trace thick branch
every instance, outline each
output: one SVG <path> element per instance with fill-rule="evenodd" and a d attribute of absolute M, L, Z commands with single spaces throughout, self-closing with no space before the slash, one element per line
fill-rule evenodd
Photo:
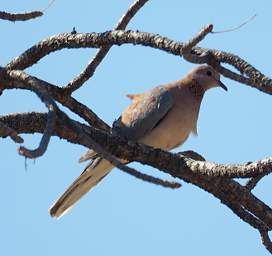
<path fill-rule="evenodd" d="M 184 45 L 185 44 L 176 42 L 170 39 L 156 34 L 134 31 L 120 31 L 116 30 L 102 33 L 79 33 L 75 34 L 67 33 L 56 35 L 43 40 L 29 49 L 6 66 L 9 69 L 24 69 L 36 63 L 43 57 L 52 52 L 66 48 L 98 48 L 102 46 L 106 46 L 128 44 L 134 44 L 152 47 L 152 48 L 159 49 L 178 56 L 182 56 Z M 251 65 L 244 60 L 237 56 L 226 52 L 216 50 L 206 49 L 198 47 L 194 47 L 190 53 L 190 56 L 195 56 L 189 60 L 195 63 L 207 63 L 218 69 L 218 63 L 227 63 L 235 67 L 241 73 L 247 75 L 242 77 L 234 72 L 235 76 L 230 77 L 230 70 L 226 69 L 219 69 L 220 73 L 225 76 L 256 88 L 268 94 L 272 94 L 272 80 L 264 75 Z"/>
<path fill-rule="evenodd" d="M 58 120 L 54 134 L 71 142 L 86 146 L 92 148 L 92 140 L 102 146 L 108 152 L 119 158 L 127 159 L 129 161 L 137 161 L 143 164 L 147 164 L 185 181 L 193 184 L 211 193 L 218 198 L 235 212 L 236 210 L 232 205 L 234 202 L 266 224 L 270 230 L 272 227 L 272 210 L 253 195 L 245 188 L 238 183 L 232 180 L 220 178 L 214 178 L 196 174 L 187 165 L 185 159 L 177 154 L 173 154 L 165 151 L 140 144 L 131 142 L 128 143 L 125 139 L 111 135 L 96 129 L 82 125 L 76 122 L 84 132 L 79 134 L 75 131 L 70 120 L 66 118 L 62 120 Z M 14 116 L 1 117 L 0 121 L 4 123 L 19 133 L 25 131 L 42 132 L 44 128 L 40 126 L 45 124 L 44 115 L 36 113 L 22 115 L 17 114 L 15 122 Z M 86 131 L 88 135 L 83 135 Z M 32 127 L 33 122 L 36 124 Z M 41 121 L 39 125 L 37 123 Z M 90 136 L 92 139 L 90 142 Z"/>
<path fill-rule="evenodd" d="M 189 159 L 185 162 L 191 170 L 191 171 L 199 174 L 211 177 L 215 177 L 236 178 L 245 178 L 256 177 L 260 175 L 265 175 L 269 174 L 272 170 L 272 156 L 264 159 L 254 162 L 243 164 L 232 164 L 228 165 L 213 163 L 205 161 L 196 161 Z"/>

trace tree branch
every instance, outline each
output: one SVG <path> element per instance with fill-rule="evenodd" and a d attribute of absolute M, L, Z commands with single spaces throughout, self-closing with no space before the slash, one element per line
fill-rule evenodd
<path fill-rule="evenodd" d="M 106 46 L 127 44 L 131 44 L 147 46 L 167 52 L 178 56 L 182 56 L 184 47 L 184 43 L 179 43 L 165 37 L 156 34 L 134 31 L 122 31 L 117 30 L 101 33 L 79 33 L 75 34 L 67 33 L 52 36 L 41 41 L 13 60 L 5 67 L 8 69 L 24 69 L 38 62 L 42 58 L 48 54 L 66 48 L 98 48 L 102 46 Z M 258 70 L 241 58 L 233 54 L 217 50 L 206 49 L 198 47 L 194 47 L 189 54 L 194 57 L 189 59 L 188 60 L 194 63 L 207 63 L 211 65 L 221 73 L 221 74 L 234 80 L 256 88 L 261 91 L 272 95 L 272 80 L 264 75 Z M 245 74 L 247 76 L 242 76 L 218 65 L 220 62 L 230 64 L 237 69 L 241 74 Z"/>
<path fill-rule="evenodd" d="M 219 199 L 239 216 L 233 204 L 239 205 L 248 212 L 264 223 L 270 230 L 272 227 L 272 210 L 267 205 L 251 194 L 249 190 L 233 180 L 216 177 L 210 177 L 196 174 L 188 167 L 184 158 L 179 155 L 164 151 L 160 149 L 156 149 L 139 143 L 128 142 L 124 139 L 91 127 L 83 125 L 66 117 L 58 121 L 54 133 L 54 134 L 73 143 L 84 145 L 89 148 L 93 147 L 93 141 L 99 144 L 108 152 L 118 158 L 126 159 L 129 161 L 135 161 L 152 166 L 184 181 L 195 185 L 209 192 Z M 31 113 L 22 115 L 16 114 L 17 121 L 13 121 L 15 116 L 10 115 L 6 117 L 1 117 L 0 121 L 4 123 L 19 133 L 25 131 L 38 132 L 42 132 L 44 127 L 40 127 L 45 124 L 45 114 Z M 75 131 L 75 122 L 78 126 Z M 81 132 L 79 134 L 78 127 L 80 127 Z M 36 125 L 32 126 L 33 122 Z"/>
<path fill-rule="evenodd" d="M 27 89 L 32 91 L 36 93 L 37 95 L 45 104 L 48 109 L 47 120 L 46 126 L 41 140 L 39 146 L 34 150 L 30 150 L 23 146 L 19 147 L 18 152 L 22 155 L 29 158 L 36 158 L 42 156 L 45 152 L 49 143 L 53 129 L 54 129 L 56 121 L 56 113 L 58 109 L 57 105 L 49 95 L 45 88 L 41 86 L 38 80 L 32 77 L 21 71 L 9 71 L 4 74 L 4 79 L 5 79 L 4 83 L 11 87 L 16 88 L 21 88 L 22 83 Z"/>
<path fill-rule="evenodd" d="M 51 5 L 52 5 L 55 0 L 51 0 L 51 2 L 41 11 L 34 11 L 22 13 L 10 13 L 2 11 L 0 11 L 0 19 L 11 21 L 13 22 L 18 21 L 26 21 L 32 19 L 34 19 L 38 17 L 43 16 L 44 12 L 48 9 L 49 9 Z"/>
<path fill-rule="evenodd" d="M 88 148 L 92 148 L 118 168 L 140 179 L 167 187 L 176 188 L 181 184 L 165 181 L 139 172 L 125 165 L 119 158 L 129 162 L 134 161 L 149 165 L 184 181 L 195 185 L 212 194 L 233 211 L 241 219 L 259 231 L 263 242 L 267 249 L 272 252 L 272 244 L 267 232 L 272 229 L 272 209 L 252 194 L 251 191 L 260 179 L 272 171 L 272 157 L 244 164 L 226 165 L 207 162 L 204 158 L 191 152 L 184 152 L 180 154 L 175 154 L 134 142 L 128 141 L 124 138 L 110 134 L 111 128 L 100 119 L 97 115 L 84 105 L 69 95 L 77 89 L 94 74 L 96 68 L 106 55 L 112 45 L 132 44 L 152 47 L 186 59 L 193 63 L 206 63 L 212 66 L 224 76 L 255 88 L 268 94 L 272 94 L 272 80 L 241 58 L 233 54 L 217 50 L 195 47 L 214 28 L 211 24 L 202 29 L 196 36 L 186 43 L 180 43 L 160 35 L 135 31 L 123 31 L 130 20 L 148 0 L 136 0 L 118 24 L 116 30 L 102 33 L 67 33 L 56 35 L 41 41 L 13 60 L 4 68 L 0 68 L 0 91 L 17 88 L 30 90 L 36 93 L 48 108 L 48 114 L 38 113 L 26 113 L 0 116 L 0 137 L 9 136 L 16 141 L 21 141 L 18 133 L 44 133 L 38 148 L 32 151 L 22 147 L 18 151 L 26 156 L 33 158 L 40 156 L 45 152 L 51 136 L 55 135 L 76 144 L 82 145 Z M 88 65 L 85 70 L 65 87 L 61 88 L 18 70 L 30 67 L 46 55 L 65 48 L 100 48 L 96 56 Z M 84 119 L 90 126 L 81 123 L 71 119 L 57 107 L 56 100 Z M 36 15 L 41 16 L 43 13 L 35 12 L 23 14 L 11 14 L 0 12 L 0 18 L 23 20 L 32 18 Z M 244 187 L 230 178 L 252 178 Z M 239 73 L 234 72 L 221 65 L 226 63 L 233 66 Z"/>
<path fill-rule="evenodd" d="M 262 173 L 255 177 L 253 177 L 246 183 L 245 187 L 249 190 L 250 190 L 250 191 L 254 189 L 260 180 L 268 174 L 264 172 L 265 173 Z"/>
<path fill-rule="evenodd" d="M 201 41 L 205 38 L 205 36 L 211 32 L 212 32 L 213 26 L 212 24 L 208 24 L 202 29 L 201 30 L 198 34 L 186 43 L 183 46 L 183 51 L 182 49 L 183 55 L 189 54 L 193 47 L 194 47 Z"/>
<path fill-rule="evenodd" d="M 85 120 L 86 122 L 95 127 L 106 131 L 110 131 L 110 127 L 102 120 L 91 110 L 88 107 L 81 103 L 71 96 L 67 95 L 64 95 L 62 90 L 57 86 L 32 76 L 30 76 L 34 79 L 48 92 L 50 96 L 76 114 Z M 2 92 L 6 89 L 12 89 L 16 88 L 25 89 L 29 90 L 30 88 L 22 83 L 16 84 L 16 86 L 11 86 L 6 76 L 8 72 L 6 69 L 0 67 L 0 91 Z"/>
<path fill-rule="evenodd" d="M 84 71 L 83 71 L 75 78 L 64 87 L 63 86 L 65 93 L 70 94 L 82 86 L 84 82 L 85 82 L 90 78 L 92 77 L 96 69 L 111 48 L 111 45 L 107 46 L 104 46 L 100 48 L 96 54 L 96 55 L 88 64 Z M 140 9 L 148 0 L 136 0 L 129 8 L 126 13 L 122 16 L 117 25 L 114 30 L 124 30 L 130 21 Z"/>
<path fill-rule="evenodd" d="M 42 155 L 46 150 L 56 122 L 56 118 L 57 112 L 60 116 L 60 111 L 55 103 L 48 94 L 47 89 L 46 91 L 47 86 L 45 82 L 38 79 L 34 77 L 28 75 L 22 71 L 9 71 L 5 72 L 2 68 L 2 77 L 3 75 L 2 84 L 2 89 L 5 89 L 5 84 L 11 88 L 18 88 L 31 90 L 35 92 L 46 104 L 49 110 L 47 117 L 47 123 L 40 144 L 38 148 L 34 150 L 29 150 L 22 146 L 18 149 L 19 153 L 29 158 L 36 158 Z M 179 183 L 166 181 L 140 172 L 121 163 L 119 160 L 108 153 L 98 144 L 94 141 L 92 141 L 92 148 L 106 159 L 115 166 L 121 170 L 135 177 L 144 181 L 165 187 L 171 188 L 173 189 L 178 188 L 181 186 Z M 1 129 L 0 132 L 1 135 Z"/>
<path fill-rule="evenodd" d="M 200 175 L 203 175 L 211 177 L 237 178 L 244 178 L 257 177 L 264 174 L 265 175 L 269 174 L 272 170 L 272 156 L 258 161 L 242 164 L 234 164 L 226 165 L 220 164 L 204 161 L 196 161 L 189 159 L 186 160 L 186 164 L 191 170 L 191 171 L 196 173 Z"/>
<path fill-rule="evenodd" d="M 6 125 L 4 123 L 0 122 L 0 133 L 2 137 L 6 137 L 9 136 L 14 142 L 19 143 L 23 143 L 24 141 L 17 133 L 17 132 Z"/>
<path fill-rule="evenodd" d="M 269 237 L 268 231 L 264 230 L 260 230 L 261 239 L 263 244 L 270 253 L 272 254 L 272 243 Z"/>
<path fill-rule="evenodd" d="M 10 13 L 2 11 L 0 11 L 0 19 L 11 21 L 13 22 L 18 21 L 25 21 L 39 17 L 43 15 L 43 12 L 39 11 L 35 11 L 23 13 Z"/>

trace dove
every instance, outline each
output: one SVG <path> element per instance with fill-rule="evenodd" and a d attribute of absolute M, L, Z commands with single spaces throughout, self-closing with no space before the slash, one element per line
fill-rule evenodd
<path fill-rule="evenodd" d="M 181 79 L 177 81 L 163 85 L 160 85 L 146 92 L 138 94 L 129 94 L 127 95 L 133 102 L 128 106 L 117 120 L 113 123 L 112 130 L 113 134 L 124 137 L 129 140 L 139 142 L 157 148 L 169 151 L 183 144 L 191 133 L 197 135 L 197 122 L 200 108 L 203 97 L 206 91 L 215 87 L 220 87 L 227 91 L 227 87 L 220 81 L 220 74 L 208 65 L 200 65 L 193 69 Z M 101 181 L 114 167 L 111 163 L 100 157 L 94 150 L 89 150 L 85 155 L 80 158 L 80 162 L 92 160 L 78 178 L 74 181 L 57 201 L 52 206 L 49 210 L 50 216 L 58 218 L 64 214 L 83 196 Z M 120 161 L 126 163 L 124 159 Z"/>

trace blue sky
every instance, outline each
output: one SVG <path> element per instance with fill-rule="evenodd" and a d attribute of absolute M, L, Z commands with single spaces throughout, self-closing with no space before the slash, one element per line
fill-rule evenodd
<path fill-rule="evenodd" d="M 215 198 L 198 188 L 183 182 L 183 187 L 178 190 L 171 190 L 144 183 L 115 169 L 96 189 L 90 193 L 68 214 L 59 220 L 52 219 L 47 212 L 50 205 L 81 172 L 85 167 L 77 163 L 78 157 L 87 150 L 80 146 L 67 143 L 57 138 L 52 138 L 46 154 L 34 162 L 29 159 L 25 170 L 25 159 L 17 154 L 17 146 L 9 139 L 0 139 L 1 167 L 0 255 L 83 255 L 179 255 L 269 255 L 261 243 L 258 233 L 240 220 Z M 190 39 L 205 24 L 214 23 L 214 30 L 226 29 L 237 25 L 256 13 L 256 19 L 238 31 L 208 36 L 200 45 L 232 52 L 241 56 L 272 78 L 270 46 L 272 39 L 270 26 L 272 1 L 221 1 L 209 0 L 196 2 L 172 0 L 168 1 L 150 1 L 133 19 L 128 28 L 160 34 L 179 41 Z M 256 160 L 272 155 L 271 144 L 271 125 L 270 110 L 272 106 L 271 97 L 256 90 L 223 78 L 223 82 L 229 87 L 229 93 L 217 88 L 206 93 L 202 106 L 198 126 L 199 136 L 190 138 L 178 151 L 192 149 L 200 153 L 211 161 L 223 163 L 235 163 Z M 126 45 L 121 47 L 113 47 L 107 57 L 99 67 L 94 77 L 73 96 L 92 109 L 110 124 L 130 102 L 124 94 L 142 92 L 160 84 L 179 79 L 193 66 L 182 59 L 150 48 Z M 71 1 L 57 0 L 42 17 L 33 21 L 12 23 L 0 20 L 1 37 L 0 66 L 4 65 L 16 56 L 43 38 L 62 32 L 70 32 L 74 26 L 78 32 L 101 32 L 112 29 L 133 0 L 111 1 Z M 94 53 L 93 49 L 65 50 L 51 54 L 26 71 L 59 86 L 65 84 L 81 71 Z M 0 99 L 1 114 L 13 112 L 46 111 L 44 107 L 34 94 L 17 90 L 4 92 Z M 48 1 L 2 1 L 0 10 L 18 12 L 41 9 L 47 5 Z M 266 177 L 253 192 L 268 204 L 272 205 L 270 193 L 272 177 Z M 34 148 L 39 143 L 40 135 L 23 135 L 27 147 Z M 134 164 L 139 170 L 166 178 L 171 178 L 145 166 Z"/>

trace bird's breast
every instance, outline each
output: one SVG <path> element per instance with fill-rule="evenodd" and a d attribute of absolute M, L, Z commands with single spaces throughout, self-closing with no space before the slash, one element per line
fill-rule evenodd
<path fill-rule="evenodd" d="M 170 150 L 184 143 L 192 131 L 195 132 L 196 130 L 197 121 L 199 109 L 199 104 L 189 104 L 186 100 L 177 104 L 171 109 L 160 123 L 150 132 L 143 137 L 140 141 L 146 144 L 154 147 L 161 148 L 166 150 Z"/>

